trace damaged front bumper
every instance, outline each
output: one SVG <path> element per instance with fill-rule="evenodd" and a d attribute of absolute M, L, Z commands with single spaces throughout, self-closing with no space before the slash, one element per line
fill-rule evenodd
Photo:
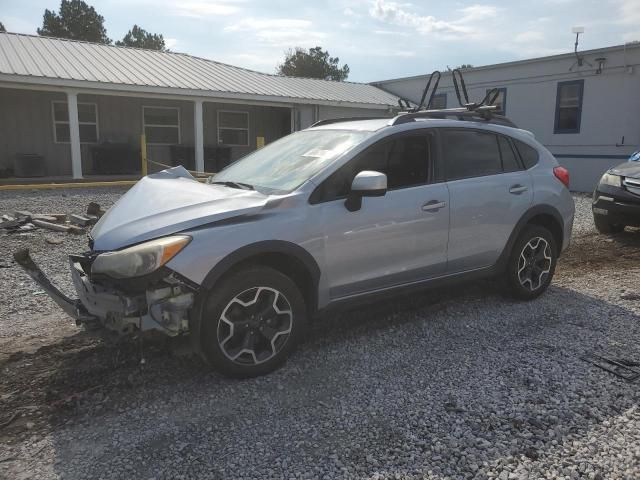
<path fill-rule="evenodd" d="M 14 253 L 14 259 L 26 272 L 66 313 L 76 320 L 77 325 L 84 325 L 90 328 L 102 327 L 119 335 L 129 335 L 150 330 L 156 330 L 173 337 L 189 331 L 189 314 L 194 302 L 195 288 L 171 273 L 140 288 L 126 291 L 102 282 L 92 281 L 85 269 L 90 257 L 71 255 L 69 259 L 71 273 L 78 299 L 70 299 L 54 286 L 30 256 L 28 249 Z"/>

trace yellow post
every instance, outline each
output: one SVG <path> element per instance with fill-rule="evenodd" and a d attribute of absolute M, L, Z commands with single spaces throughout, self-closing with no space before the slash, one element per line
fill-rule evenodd
<path fill-rule="evenodd" d="M 144 133 L 142 133 L 140 138 L 141 158 L 141 173 L 143 177 L 147 175 L 147 152 L 146 137 Z"/>

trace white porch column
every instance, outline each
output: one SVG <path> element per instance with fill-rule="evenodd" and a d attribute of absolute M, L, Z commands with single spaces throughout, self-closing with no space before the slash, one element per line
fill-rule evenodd
<path fill-rule="evenodd" d="M 296 117 L 297 110 L 295 106 L 296 105 L 292 105 L 290 111 L 290 113 L 291 133 L 292 133 L 296 131 Z"/>
<path fill-rule="evenodd" d="M 78 117 L 77 92 L 67 92 L 68 114 L 69 118 L 70 138 L 72 169 L 72 175 L 74 179 L 79 179 L 83 178 L 82 171 L 82 166 L 80 140 L 79 123 Z"/>
<path fill-rule="evenodd" d="M 195 137 L 194 141 L 195 147 L 195 170 L 201 172 L 205 171 L 204 160 L 203 129 L 203 100 L 194 100 L 194 127 Z"/>

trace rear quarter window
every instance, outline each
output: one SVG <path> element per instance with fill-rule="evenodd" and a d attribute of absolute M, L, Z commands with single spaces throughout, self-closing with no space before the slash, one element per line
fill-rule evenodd
<path fill-rule="evenodd" d="M 512 139 L 515 146 L 519 154 L 526 169 L 530 169 L 537 164 L 539 160 L 539 156 L 538 151 L 534 148 L 516 139 Z"/>

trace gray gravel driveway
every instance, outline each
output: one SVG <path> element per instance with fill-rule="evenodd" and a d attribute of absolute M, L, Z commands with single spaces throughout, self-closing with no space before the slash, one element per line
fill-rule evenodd
<path fill-rule="evenodd" d="M 577 213 L 573 246 L 561 260 L 551 289 L 538 300 L 522 304 L 503 297 L 496 282 L 481 282 L 409 296 L 347 312 L 314 324 L 306 341 L 281 370 L 261 378 L 234 382 L 207 370 L 197 359 L 175 355 L 180 346 L 151 341 L 143 347 L 146 364 L 140 366 L 138 345 L 109 345 L 86 336 L 55 310 L 8 258 L 8 252 L 28 243 L 57 281 L 66 282 L 65 253 L 85 248 L 84 238 L 66 237 L 63 245 L 47 245 L 41 232 L 23 238 L 0 235 L 3 262 L 0 313 L 0 425 L 19 413 L 8 426 L 0 427 L 0 478 L 214 478 L 320 478 L 537 479 L 542 478 L 631 479 L 640 477 L 640 419 L 638 383 L 628 383 L 579 359 L 586 352 L 598 352 L 640 362 L 640 232 L 635 229 L 609 238 L 594 233 L 588 197 L 576 196 Z M 121 194 L 121 189 L 0 195 L 0 213 L 15 209 L 81 211 L 91 199 L 108 206 Z"/>

